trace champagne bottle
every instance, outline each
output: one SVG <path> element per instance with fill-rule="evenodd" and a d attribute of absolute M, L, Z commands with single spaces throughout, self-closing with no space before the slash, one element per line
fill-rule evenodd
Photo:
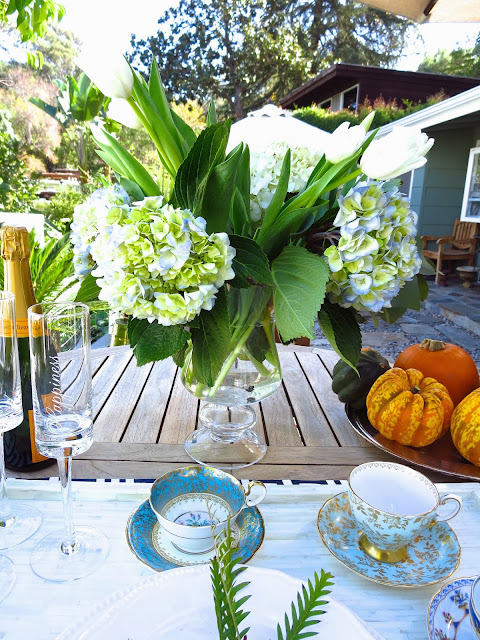
<path fill-rule="evenodd" d="M 36 303 L 31 276 L 29 262 L 30 251 L 28 231 L 25 227 L 3 226 L 0 231 L 1 237 L 1 252 L 4 263 L 4 289 L 15 294 L 16 322 L 21 379 L 22 400 L 24 415 L 22 423 L 16 428 L 4 433 L 4 441 L 5 463 L 7 468 L 13 470 L 26 471 L 30 469 L 40 469 L 54 463 L 54 459 L 45 458 L 38 452 L 35 443 L 34 421 L 32 403 L 31 374 L 28 329 L 27 308 Z"/>

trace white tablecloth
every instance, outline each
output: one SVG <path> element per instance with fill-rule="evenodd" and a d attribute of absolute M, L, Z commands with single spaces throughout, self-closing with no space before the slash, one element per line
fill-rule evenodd
<path fill-rule="evenodd" d="M 154 572 L 137 560 L 127 546 L 125 528 L 128 517 L 140 502 L 148 496 L 149 484 L 130 481 L 73 482 L 75 523 L 94 526 L 104 531 L 110 540 L 110 552 L 106 563 L 92 576 L 70 583 L 53 583 L 42 580 L 33 573 L 29 564 L 30 553 L 38 541 L 49 532 L 62 527 L 62 513 L 59 482 L 55 480 L 34 481 L 9 479 L 8 484 L 10 498 L 24 500 L 36 506 L 43 514 L 43 524 L 32 538 L 15 548 L 2 552 L 15 562 L 17 573 L 17 582 L 12 592 L 0 605 L 0 640 L 52 640 L 75 620 L 82 621 L 91 610 L 117 590 L 136 583 Z M 336 581 L 331 595 L 349 607 L 387 640 L 424 640 L 428 637 L 426 618 L 429 601 L 441 585 L 408 589 L 400 589 L 376 584 L 353 573 L 336 560 L 321 542 L 316 525 L 318 511 L 326 499 L 346 489 L 346 484 L 293 484 L 288 481 L 280 485 L 269 483 L 267 497 L 260 507 L 265 523 L 266 535 L 262 546 L 250 563 L 254 566 L 278 569 L 298 578 L 306 579 L 322 568 L 333 573 Z M 463 510 L 450 523 L 457 535 L 462 548 L 461 563 L 451 578 L 480 574 L 480 484 L 476 483 L 437 484 L 441 493 L 457 493 L 463 497 Z"/>

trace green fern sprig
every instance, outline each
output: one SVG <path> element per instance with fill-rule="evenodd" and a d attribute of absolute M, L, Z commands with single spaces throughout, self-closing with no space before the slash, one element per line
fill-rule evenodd
<path fill-rule="evenodd" d="M 328 602 L 320 599 L 331 592 L 326 587 L 332 586 L 331 579 L 334 577 L 329 573 L 325 573 L 322 568 L 320 579 L 315 571 L 314 576 L 314 584 L 308 579 L 308 589 L 304 584 L 301 591 L 297 595 L 297 601 L 298 611 L 293 601 L 291 606 L 292 618 L 291 624 L 287 612 L 285 615 L 285 636 L 283 633 L 279 623 L 277 627 L 277 640 L 301 640 L 305 638 L 316 636 L 318 632 L 310 631 L 303 631 L 308 627 L 318 623 L 318 616 L 325 612 L 319 608 Z"/>
<path fill-rule="evenodd" d="M 238 593 L 250 583 L 245 581 L 237 585 L 237 577 L 247 568 L 236 566 L 242 561 L 238 558 L 233 558 L 234 549 L 233 544 L 234 540 L 229 522 L 224 536 L 214 536 L 215 555 L 211 562 L 211 577 L 219 637 L 219 640 L 244 640 L 250 627 L 240 630 L 240 627 L 245 619 L 250 614 L 246 611 L 241 608 L 250 597 L 250 594 L 237 599 Z"/>

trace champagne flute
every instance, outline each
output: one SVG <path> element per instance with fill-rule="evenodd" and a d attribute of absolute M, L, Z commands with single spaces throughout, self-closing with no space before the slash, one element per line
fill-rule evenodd
<path fill-rule="evenodd" d="M 31 566 L 35 573 L 41 577 L 54 581 L 70 581 L 90 574 L 104 561 L 108 553 L 108 541 L 104 534 L 90 527 L 81 526 L 74 529 L 71 494 L 71 471 L 72 457 L 84 452 L 92 445 L 93 431 L 91 403 L 92 385 L 90 358 L 90 323 L 88 306 L 80 303 L 58 302 L 44 303 L 31 306 L 28 311 L 33 403 L 35 422 L 35 437 L 38 450 L 44 456 L 57 459 L 62 490 L 64 517 L 64 529 L 52 532 L 39 542 L 32 555 Z"/>
<path fill-rule="evenodd" d="M 4 453 L 3 433 L 17 427 L 23 421 L 23 415 L 18 345 L 16 331 L 15 298 L 14 294 L 9 292 L 0 292 L 0 549 L 10 548 L 30 537 L 39 527 L 42 519 L 39 511 L 28 505 L 17 505 L 13 512 L 7 496 Z M 0 601 L 9 593 L 15 582 L 15 570 L 12 562 L 6 556 L 0 556 Z"/>

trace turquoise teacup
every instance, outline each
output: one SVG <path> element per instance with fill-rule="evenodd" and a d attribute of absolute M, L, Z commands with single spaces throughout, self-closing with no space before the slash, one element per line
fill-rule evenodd
<path fill-rule="evenodd" d="M 239 480 L 229 474 L 215 468 L 200 466 L 191 466 L 170 471 L 155 481 L 151 488 L 150 503 L 165 534 L 176 547 L 185 552 L 194 554 L 210 551 L 213 547 L 213 534 L 218 535 L 225 529 L 229 520 L 232 525 L 243 508 L 253 506 L 262 501 L 266 494 L 266 489 L 263 483 L 256 481 L 250 482 L 246 492 Z M 261 495 L 255 498 L 249 495 L 254 486 L 261 486 Z"/>

